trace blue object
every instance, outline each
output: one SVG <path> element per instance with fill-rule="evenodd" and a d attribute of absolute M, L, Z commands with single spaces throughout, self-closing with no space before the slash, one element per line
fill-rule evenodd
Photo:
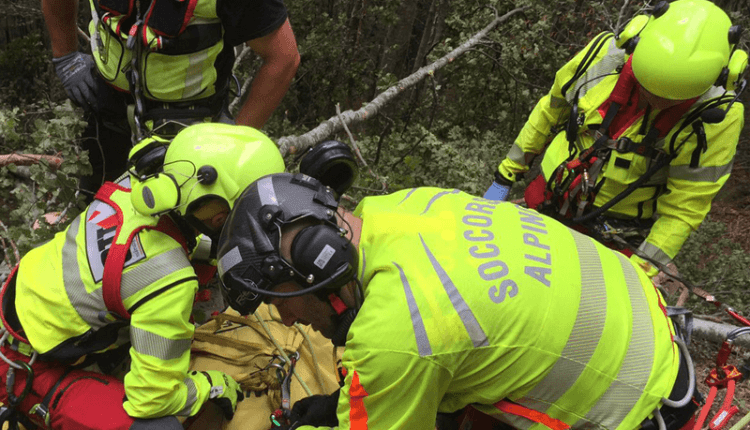
<path fill-rule="evenodd" d="M 492 183 L 485 193 L 483 198 L 490 200 L 502 201 L 506 201 L 511 187 L 508 185 L 503 185 L 493 181 Z"/>

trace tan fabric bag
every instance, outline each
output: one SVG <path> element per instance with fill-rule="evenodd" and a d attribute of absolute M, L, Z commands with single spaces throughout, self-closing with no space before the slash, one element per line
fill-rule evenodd
<path fill-rule="evenodd" d="M 336 367 L 341 351 L 336 351 L 329 340 L 308 326 L 296 325 L 292 327 L 284 326 L 275 308 L 262 304 L 253 316 L 240 317 L 233 309 L 218 315 L 196 329 L 191 351 L 191 370 L 220 370 L 234 377 L 246 393 L 246 399 L 239 403 L 234 418 L 230 421 L 224 420 L 218 408 L 207 407 L 187 429 L 192 430 L 268 430 L 271 426 L 270 415 L 281 406 L 281 389 L 276 367 L 268 365 L 272 363 L 283 365 L 284 373 L 289 370 L 288 358 L 295 353 L 299 353 L 290 386 L 291 403 L 310 395 L 332 393 L 339 387 Z"/>

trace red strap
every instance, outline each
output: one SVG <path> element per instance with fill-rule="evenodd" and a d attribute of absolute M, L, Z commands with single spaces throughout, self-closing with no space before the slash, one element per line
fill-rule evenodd
<path fill-rule="evenodd" d="M 553 430 L 565 430 L 570 428 L 570 425 L 560 420 L 553 418 L 546 414 L 506 400 L 502 400 L 494 404 L 497 409 L 505 413 L 518 416 L 543 425 Z"/>
<path fill-rule="evenodd" d="M 123 222 L 123 216 L 122 209 L 111 199 L 111 195 L 116 191 L 130 192 L 130 189 L 118 185 L 110 182 L 105 182 L 96 194 L 95 198 L 108 204 L 116 211 L 117 229 L 105 261 L 102 283 L 102 295 L 107 310 L 126 319 L 130 318 L 129 312 L 125 309 L 121 294 L 121 279 L 125 261 L 133 239 L 138 232 L 145 229 L 154 229 L 168 235 L 181 244 L 187 255 L 188 251 L 185 239 L 176 224 L 167 216 L 162 216 L 156 226 L 142 226 L 134 229 L 124 243 L 117 243 Z"/>
<path fill-rule="evenodd" d="M 328 298 L 330 302 L 337 314 L 338 315 L 340 315 L 348 309 L 347 305 L 336 295 L 332 293 L 328 297 Z"/>

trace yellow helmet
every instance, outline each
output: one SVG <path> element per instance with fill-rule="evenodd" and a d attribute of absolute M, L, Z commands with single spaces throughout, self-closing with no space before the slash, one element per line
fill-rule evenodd
<path fill-rule="evenodd" d="M 216 123 L 202 123 L 184 128 L 169 142 L 156 138 L 149 138 L 136 145 L 131 152 L 130 166 L 145 165 L 144 159 L 149 159 L 149 154 L 156 154 L 155 158 L 164 160 L 159 169 L 144 172 L 131 168 L 132 178 L 131 202 L 137 211 L 149 215 L 157 215 L 174 210 L 184 217 L 207 199 L 221 199 L 231 208 L 243 190 L 258 178 L 269 174 L 283 172 L 285 167 L 280 151 L 274 142 L 261 132 L 250 127 Z"/>
<path fill-rule="evenodd" d="M 632 66 L 635 77 L 646 90 L 657 96 L 672 100 L 687 100 L 702 95 L 714 84 L 728 62 L 731 49 L 729 38 L 731 21 L 725 12 L 708 0 L 678 0 L 669 4 L 663 13 L 651 17 L 642 30 L 632 55 Z"/>

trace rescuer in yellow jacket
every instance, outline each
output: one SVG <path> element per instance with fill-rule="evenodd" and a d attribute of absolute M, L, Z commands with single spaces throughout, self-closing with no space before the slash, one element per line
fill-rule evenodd
<path fill-rule="evenodd" d="M 337 396 L 313 396 L 294 405 L 291 428 L 310 430 L 310 426 L 346 429 L 435 429 L 436 413 L 454 413 L 470 405 L 518 428 L 590 428 L 621 429 L 652 428 L 663 418 L 668 429 L 678 429 L 693 415 L 691 360 L 667 316 L 661 296 L 645 274 L 625 256 L 537 212 L 505 202 L 490 201 L 454 190 L 421 187 L 363 199 L 353 213 L 339 211 L 330 190 L 308 176 L 285 174 L 264 176 L 242 192 L 222 232 L 218 246 L 219 274 L 233 309 L 249 314 L 263 301 L 275 304 L 285 324 L 307 323 L 344 349 L 345 382 Z"/>
<path fill-rule="evenodd" d="M 552 89 L 537 104 L 506 157 L 499 165 L 495 180 L 484 197 L 504 201 L 511 185 L 528 170 L 534 158 L 542 153 L 541 175 L 530 183 L 525 192 L 527 205 L 571 224 L 587 228 L 590 234 L 603 239 L 620 228 L 644 232 L 633 242 L 643 256 L 665 265 L 671 263 L 691 231 L 696 230 L 710 209 L 712 199 L 729 177 L 744 119 L 742 103 L 733 103 L 745 83 L 741 76 L 747 64 L 747 52 L 737 49 L 740 31 L 720 8 L 705 0 L 679 0 L 671 3 L 661 2 L 650 15 L 639 16 L 630 21 L 618 36 L 603 32 L 557 72 Z M 652 276 L 659 272 L 636 256 Z"/>
<path fill-rule="evenodd" d="M 69 97 L 87 112 L 89 125 L 84 133 L 83 147 L 87 149 L 94 172 L 90 177 L 83 178 L 81 187 L 92 192 L 97 191 L 102 179 L 114 180 L 124 171 L 131 140 L 131 130 L 137 136 L 145 130 L 154 130 L 162 136 L 172 137 L 181 124 L 209 121 L 233 122 L 228 107 L 230 91 L 240 92 L 239 83 L 231 79 L 236 45 L 246 45 L 262 60 L 236 117 L 236 123 L 261 129 L 286 94 L 300 61 L 297 45 L 283 0 L 224 1 L 220 0 L 159 1 L 109 0 L 88 0 L 92 18 L 87 29 L 91 42 L 91 55 L 78 48 L 78 0 L 42 0 L 42 9 L 50 38 L 55 69 Z"/>
<path fill-rule="evenodd" d="M 234 379 L 218 371 L 188 372 L 194 326 L 189 320 L 198 282 L 188 257 L 199 231 L 216 239 L 231 206 L 244 188 L 261 175 L 283 171 L 284 163 L 277 146 L 267 137 L 251 127 L 209 123 L 187 127 L 170 142 L 151 138 L 134 147 L 129 175 L 114 183 L 104 183 L 93 203 L 62 232 L 24 256 L 2 291 L 2 317 L 3 331 L 2 354 L 13 362 L 15 382 L 9 394 L 4 383 L 0 389 L 0 401 L 15 410 L 17 420 L 58 429 L 182 429 L 177 417 L 193 417 L 209 399 L 217 402 L 229 419 L 243 394 Z M 123 382 L 102 373 L 79 370 L 81 364 L 93 363 L 99 355 L 128 343 L 131 364 Z M 2 361 L 0 370 L 5 376 L 9 363 Z"/>

